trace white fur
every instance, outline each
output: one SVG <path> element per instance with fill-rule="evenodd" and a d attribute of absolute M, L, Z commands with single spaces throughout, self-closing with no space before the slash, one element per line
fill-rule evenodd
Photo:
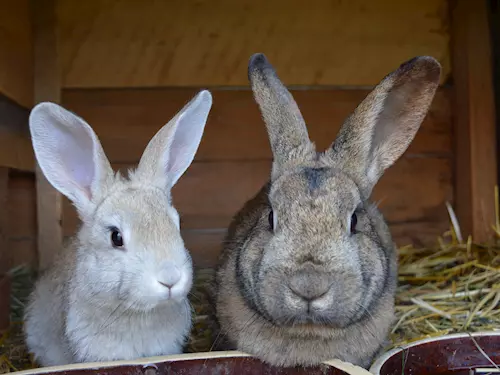
<path fill-rule="evenodd" d="M 51 184 L 74 203 L 82 222 L 80 229 L 70 244 L 61 253 L 52 267 L 42 274 L 35 287 L 26 310 L 25 327 L 27 345 L 39 364 L 44 366 L 96 361 L 129 360 L 144 357 L 181 353 L 191 329 L 191 311 L 187 296 L 192 286 L 192 262 L 179 231 L 179 215 L 171 203 L 170 190 L 190 165 L 198 148 L 212 102 L 211 93 L 203 90 L 154 136 L 146 148 L 137 169 L 126 178 L 114 173 L 97 137 L 90 126 L 82 119 L 53 103 L 41 103 L 34 108 L 30 116 L 30 127 L 35 154 L 41 169 Z M 123 247 L 112 246 L 111 234 L 117 227 L 123 239 Z"/>

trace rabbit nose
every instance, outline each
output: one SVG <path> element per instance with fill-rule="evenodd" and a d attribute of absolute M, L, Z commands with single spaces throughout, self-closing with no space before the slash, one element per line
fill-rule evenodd
<path fill-rule="evenodd" d="M 171 288 L 178 283 L 181 278 L 181 273 L 177 266 L 169 263 L 163 265 L 159 274 L 157 281 L 162 285 L 170 289 Z"/>
<path fill-rule="evenodd" d="M 328 274 L 308 271 L 298 271 L 290 280 L 289 287 L 294 294 L 307 301 L 311 302 L 324 296 L 330 289 L 332 285 L 332 279 Z"/>

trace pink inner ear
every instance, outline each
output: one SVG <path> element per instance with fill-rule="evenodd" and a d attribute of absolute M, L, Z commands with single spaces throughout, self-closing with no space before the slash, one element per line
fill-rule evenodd
<path fill-rule="evenodd" d="M 54 145 L 56 153 L 54 157 L 60 160 L 54 160 L 56 164 L 60 165 L 59 171 L 61 184 L 70 184 L 77 188 L 90 198 L 90 189 L 95 176 L 95 168 L 93 158 L 93 141 L 91 135 L 80 125 L 75 127 L 58 127 L 56 131 L 52 133 L 55 143 Z"/>

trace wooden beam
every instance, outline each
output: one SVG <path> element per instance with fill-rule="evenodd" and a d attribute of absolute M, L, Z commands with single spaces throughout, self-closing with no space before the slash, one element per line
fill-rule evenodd
<path fill-rule="evenodd" d="M 44 101 L 60 102 L 60 68 L 58 50 L 58 36 L 56 6 L 57 0 L 31 0 L 31 6 L 34 29 L 34 49 L 35 65 L 34 90 L 35 104 Z M 61 226 L 62 208 L 62 196 L 48 183 L 37 163 L 36 171 L 37 207 L 37 235 L 39 266 L 39 270 L 43 270 L 53 262 L 55 256 L 62 246 L 62 230 Z"/>
<path fill-rule="evenodd" d="M 475 241 L 487 241 L 492 234 L 491 227 L 495 222 L 494 189 L 497 182 L 496 138 L 492 66 L 487 4 L 486 0 L 457 0 L 451 3 L 452 29 L 452 68 L 454 80 L 455 149 L 456 161 L 455 167 L 456 211 L 464 237 L 471 234 Z"/>
<path fill-rule="evenodd" d="M 28 128 L 29 110 L 21 106 L 4 95 L 0 94 L 0 167 L 7 167 L 24 171 L 33 171 L 35 165 L 33 151 Z"/>
<path fill-rule="evenodd" d="M 0 280 L 2 275 L 6 273 L 10 267 L 10 261 L 8 245 L 8 238 L 9 236 L 7 228 L 8 226 L 8 213 L 7 206 L 8 194 L 9 168 L 0 167 L 0 206 L 2 208 L 0 216 Z"/>

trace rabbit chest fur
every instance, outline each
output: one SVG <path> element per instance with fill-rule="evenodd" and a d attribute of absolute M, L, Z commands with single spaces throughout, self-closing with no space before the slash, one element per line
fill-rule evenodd
<path fill-rule="evenodd" d="M 39 353 L 37 360 L 44 366 L 68 364 L 82 362 L 110 361 L 128 358 L 136 358 L 160 355 L 167 353 L 176 354 L 182 352 L 186 338 L 189 334 L 191 326 L 190 304 L 186 300 L 163 305 L 147 312 L 134 312 L 118 305 L 105 304 L 89 294 L 85 287 L 85 283 L 91 282 L 72 277 L 78 272 L 75 260 L 76 249 L 71 245 L 58 260 L 55 266 L 40 277 L 27 308 L 26 328 L 27 334 L 26 341 L 32 352 Z"/>

